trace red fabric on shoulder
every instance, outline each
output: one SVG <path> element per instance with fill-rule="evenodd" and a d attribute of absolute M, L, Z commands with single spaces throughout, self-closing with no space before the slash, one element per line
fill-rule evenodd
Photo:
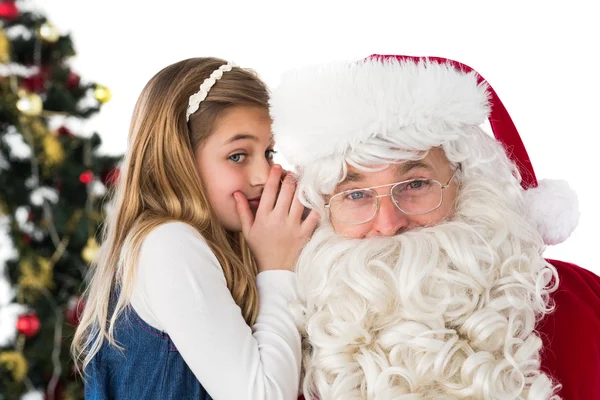
<path fill-rule="evenodd" d="M 554 378 L 559 383 L 563 385 L 559 395 L 566 400 L 583 400 L 600 399 L 600 277 L 589 271 L 570 263 L 554 260 L 546 260 L 557 269 L 559 280 L 558 290 L 552 295 L 555 305 L 555 310 L 538 323 L 537 329 L 544 344 L 542 355 L 542 370 Z"/>

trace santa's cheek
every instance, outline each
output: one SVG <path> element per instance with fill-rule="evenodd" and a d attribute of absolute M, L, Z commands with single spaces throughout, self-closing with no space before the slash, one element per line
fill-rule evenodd
<path fill-rule="evenodd" d="M 409 228 L 412 229 L 420 227 L 435 226 L 447 219 L 449 210 L 443 204 L 441 207 L 427 214 L 411 216 L 410 221 Z"/>
<path fill-rule="evenodd" d="M 337 234 L 344 237 L 356 239 L 360 239 L 364 238 L 369 237 L 369 233 L 371 230 L 367 224 L 356 225 L 342 224 L 337 224 L 337 228 L 334 224 L 334 229 Z"/>

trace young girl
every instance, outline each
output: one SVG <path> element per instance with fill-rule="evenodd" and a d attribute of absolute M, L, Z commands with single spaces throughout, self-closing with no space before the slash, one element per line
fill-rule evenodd
<path fill-rule="evenodd" d="M 83 366 L 86 377 L 86 399 L 297 399 L 300 370 L 300 338 L 287 305 L 296 298 L 293 268 L 300 250 L 316 226 L 319 217 L 315 212 L 302 220 L 303 206 L 298 202 L 292 177 L 285 177 L 277 194 L 283 173 L 281 167 L 273 164 L 273 140 L 271 135 L 267 88 L 253 73 L 213 57 L 183 60 L 160 71 L 145 87 L 134 110 L 127 153 L 123 162 L 121 179 L 114 198 L 113 209 L 106 223 L 104 240 L 86 295 L 86 307 L 72 345 L 75 358 Z"/>

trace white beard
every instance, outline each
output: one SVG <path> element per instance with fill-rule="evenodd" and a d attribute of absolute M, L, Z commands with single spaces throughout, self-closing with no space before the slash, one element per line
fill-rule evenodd
<path fill-rule="evenodd" d="M 304 335 L 303 390 L 307 399 L 316 397 L 322 400 L 387 399 L 549 399 L 556 389 L 549 378 L 540 369 L 541 340 L 534 332 L 536 321 L 551 310 L 549 295 L 557 286 L 557 272 L 541 257 L 542 245 L 535 233 L 531 233 L 524 224 L 487 214 L 477 221 L 473 216 L 481 213 L 462 214 L 457 210 L 456 220 L 394 236 L 365 239 L 347 239 L 337 236 L 329 224 L 320 227 L 302 253 L 297 266 L 300 300 L 296 308 L 299 326 Z"/>

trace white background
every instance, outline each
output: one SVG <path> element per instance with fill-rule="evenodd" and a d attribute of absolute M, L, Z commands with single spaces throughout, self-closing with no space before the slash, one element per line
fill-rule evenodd
<path fill-rule="evenodd" d="M 600 263 L 595 257 L 594 246 L 598 245 L 599 201 L 598 117 L 600 110 L 600 32 L 599 13 L 592 10 L 593 1 L 373 1 L 318 1 L 276 2 L 236 1 L 62 0 L 41 0 L 37 3 L 63 33 L 71 33 L 78 53 L 71 64 L 83 78 L 107 85 L 113 91 L 113 98 L 90 124 L 104 137 L 103 152 L 117 154 L 125 151 L 130 117 L 138 94 L 151 76 L 168 64 L 190 57 L 217 56 L 256 70 L 271 87 L 278 84 L 280 73 L 289 68 L 326 61 L 359 59 L 374 53 L 448 57 L 472 66 L 490 82 L 511 114 L 527 148 L 539 178 L 567 179 L 578 193 L 582 218 L 579 227 L 566 243 L 548 248 L 545 256 L 573 262 L 600 274 Z"/>

